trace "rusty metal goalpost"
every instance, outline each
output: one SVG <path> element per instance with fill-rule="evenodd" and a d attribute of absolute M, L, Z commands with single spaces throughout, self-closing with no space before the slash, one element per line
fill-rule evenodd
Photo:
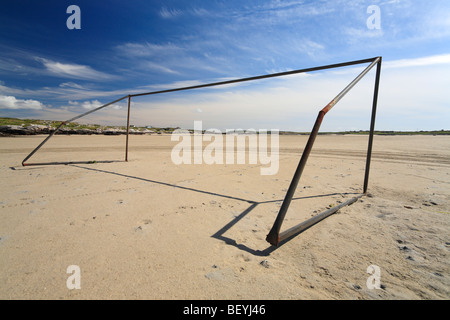
<path fill-rule="evenodd" d="M 89 111 L 64 121 L 53 131 L 32 151 L 26 156 L 22 162 L 22 166 L 45 165 L 83 163 L 91 163 L 94 161 L 60 162 L 32 163 L 26 162 L 55 134 L 65 125 L 92 113 L 105 108 L 125 99 L 128 99 L 127 125 L 125 149 L 125 161 L 128 161 L 128 149 L 130 121 L 131 98 L 135 97 L 190 90 L 257 80 L 337 68 L 368 63 L 370 64 L 352 81 L 329 103 L 324 108 L 320 110 L 310 135 L 281 207 L 273 225 L 266 239 L 272 245 L 277 246 L 282 242 L 294 236 L 336 212 L 343 207 L 351 205 L 367 193 L 370 167 L 378 96 L 381 69 L 382 57 L 378 57 L 322 66 L 251 77 L 171 89 L 134 94 L 130 94 L 120 98 Z M 376 65 L 376 72 L 368 144 L 363 189 L 362 193 L 307 220 L 280 233 L 281 227 L 305 166 L 324 117 L 328 111 L 332 108 Z"/>

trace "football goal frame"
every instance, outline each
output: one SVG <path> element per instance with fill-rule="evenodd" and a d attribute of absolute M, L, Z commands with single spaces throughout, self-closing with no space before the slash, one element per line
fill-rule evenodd
<path fill-rule="evenodd" d="M 308 140 L 281 207 L 272 227 L 265 240 L 276 247 L 282 242 L 289 239 L 336 212 L 343 207 L 351 205 L 367 193 L 371 160 L 374 131 L 381 70 L 382 56 L 372 58 L 366 59 L 302 69 L 245 78 L 231 80 L 184 87 L 127 95 L 89 111 L 62 122 L 58 127 L 54 130 L 32 151 L 26 156 L 22 162 L 22 166 L 48 165 L 82 163 L 93 163 L 94 161 L 27 163 L 28 160 L 64 126 L 69 123 L 126 99 L 128 100 L 127 121 L 125 149 L 125 161 L 128 162 L 128 150 L 130 126 L 131 99 L 137 97 L 204 88 L 258 80 L 304 73 L 350 66 L 362 64 L 370 64 L 355 78 L 332 100 L 322 109 L 320 110 L 310 134 Z M 362 193 L 307 220 L 282 232 L 280 230 L 288 209 L 297 187 L 323 120 L 328 111 L 332 108 L 375 66 L 377 65 L 373 95 L 371 117 L 363 187 Z M 107 161 L 95 161 L 97 163 Z"/>

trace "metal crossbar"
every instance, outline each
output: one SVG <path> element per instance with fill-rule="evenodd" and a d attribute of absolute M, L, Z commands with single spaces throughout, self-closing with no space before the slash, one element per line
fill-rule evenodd
<path fill-rule="evenodd" d="M 257 76 L 231 80 L 197 85 L 156 91 L 127 95 L 89 111 L 62 122 L 59 126 L 44 139 L 22 162 L 22 166 L 65 164 L 69 164 L 74 162 L 26 163 L 44 144 L 66 124 L 107 107 L 128 98 L 127 129 L 126 134 L 125 161 L 128 161 L 128 149 L 130 122 L 131 97 L 135 97 L 190 90 L 265 79 L 310 72 L 343 67 L 367 63 L 371 63 L 328 104 L 319 112 L 303 153 L 288 190 L 272 228 L 266 238 L 269 243 L 276 246 L 281 242 L 299 233 L 336 212 L 342 207 L 350 205 L 367 193 L 369 175 L 374 131 L 381 69 L 382 57 L 376 57 L 374 58 L 366 59 L 290 71 Z M 341 204 L 323 212 L 281 233 L 280 229 L 296 189 L 324 117 L 327 112 L 332 108 L 375 66 L 377 65 L 369 136 L 363 189 L 363 193 Z M 87 161 L 83 163 L 91 163 L 94 161 Z"/>

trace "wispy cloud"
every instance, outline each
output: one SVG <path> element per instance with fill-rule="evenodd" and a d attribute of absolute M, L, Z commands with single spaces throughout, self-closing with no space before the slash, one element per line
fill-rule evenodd
<path fill-rule="evenodd" d="M 261 2 L 256 5 L 247 7 L 247 10 L 236 10 L 231 16 L 235 17 L 237 21 L 243 21 L 255 25 L 260 25 L 269 24 L 274 25 L 297 24 L 304 18 L 321 16 L 335 12 L 340 4 L 336 1 L 331 2 L 325 1 L 313 1 L 309 2 L 301 1 L 281 1 L 273 0 L 275 1 Z"/>
<path fill-rule="evenodd" d="M 59 87 L 64 88 L 72 88 L 79 89 L 83 90 L 87 88 L 86 87 L 82 85 L 72 82 L 64 82 L 59 85 Z"/>
<path fill-rule="evenodd" d="M 183 13 L 181 10 L 168 8 L 166 7 L 162 7 L 159 12 L 160 16 L 166 19 L 170 19 L 175 18 L 183 14 Z"/>
<path fill-rule="evenodd" d="M 174 19 L 182 16 L 205 17 L 217 16 L 221 14 L 217 12 L 212 12 L 202 7 L 192 7 L 180 9 L 170 8 L 163 6 L 158 12 L 161 17 L 165 19 Z"/>
<path fill-rule="evenodd" d="M 450 54 L 445 54 L 441 55 L 437 55 L 431 56 L 412 59 L 402 59 L 390 61 L 387 61 L 383 66 L 384 69 L 389 68 L 405 68 L 410 67 L 427 66 L 447 64 L 450 64 Z"/>
<path fill-rule="evenodd" d="M 206 17 L 211 16 L 214 14 L 208 10 L 204 8 L 200 8 L 196 7 L 198 8 L 194 8 L 189 11 L 190 13 L 191 14 L 198 17 Z"/>
<path fill-rule="evenodd" d="M 213 47 L 219 42 L 213 42 L 209 40 L 200 39 L 191 35 L 188 39 L 183 39 L 175 44 L 170 42 L 161 44 L 147 42 L 141 43 L 125 43 L 115 47 L 118 57 L 124 58 L 128 61 L 133 58 L 131 67 L 136 72 L 148 71 L 148 70 L 170 75 L 181 75 L 188 70 L 199 70 L 220 73 L 220 68 L 214 60 L 208 55 L 208 51 L 212 50 L 216 53 L 217 47 Z M 123 63 L 128 63 L 124 60 Z"/>
<path fill-rule="evenodd" d="M 177 71 L 165 66 L 154 62 L 148 61 L 144 62 L 139 65 L 144 68 L 146 70 L 152 70 L 158 72 L 169 74 L 179 74 L 181 73 Z"/>
<path fill-rule="evenodd" d="M 175 45 L 171 43 L 161 44 L 157 44 L 148 42 L 140 43 L 132 43 L 128 42 L 130 43 L 126 43 L 116 46 L 115 48 L 120 55 L 124 55 L 130 57 L 152 57 L 171 54 L 179 53 L 183 53 L 184 49 L 182 47 Z"/>
<path fill-rule="evenodd" d="M 108 102 L 116 98 L 130 94 L 135 94 L 154 91 L 192 86 L 205 83 L 197 80 L 186 80 L 184 81 L 178 81 L 133 87 L 117 89 L 118 90 L 102 89 L 92 85 L 82 85 L 72 82 L 66 82 L 62 83 L 58 86 L 50 87 L 43 87 L 35 89 L 31 89 L 14 87 L 10 87 L 0 81 L 0 95 L 7 96 L 18 96 L 22 98 L 26 98 L 52 99 L 52 101 L 69 101 L 69 106 L 79 106 L 84 104 L 87 108 L 92 107 L 98 99 L 104 100 Z M 221 78 L 216 81 L 222 81 Z"/>
<path fill-rule="evenodd" d="M 12 95 L 17 97 L 34 99 L 38 98 L 44 100 L 52 99 L 52 101 L 71 100 L 73 101 L 93 99 L 105 97 L 110 98 L 121 96 L 132 93 L 133 90 L 126 89 L 114 90 L 110 90 L 98 88 L 88 85 L 79 85 L 75 83 L 63 83 L 58 86 L 46 87 L 42 87 L 34 89 L 11 87 L 4 84 L 0 84 L 0 94 L 5 95 Z"/>
<path fill-rule="evenodd" d="M 310 58 L 315 59 L 318 57 L 323 57 L 324 53 L 325 46 L 309 39 L 305 39 L 299 43 L 298 48 L 299 51 L 309 56 Z"/>
<path fill-rule="evenodd" d="M 46 70 L 49 74 L 63 78 L 69 78 L 87 80 L 110 80 L 117 79 L 117 77 L 94 69 L 89 66 L 76 64 L 57 62 L 45 58 L 37 57 L 35 59 L 43 64 Z"/>
<path fill-rule="evenodd" d="M 127 59 L 133 58 L 133 63 L 132 68 L 138 71 L 152 71 L 165 74 L 181 74 L 177 69 L 180 65 L 181 61 L 187 56 L 187 50 L 183 48 L 179 45 L 175 45 L 171 43 L 159 44 L 145 42 L 143 43 L 126 43 L 116 46 L 115 49 L 119 57 L 124 57 Z"/>
<path fill-rule="evenodd" d="M 96 70 L 90 66 L 86 65 L 56 61 L 47 57 L 37 56 L 30 52 L 0 45 L 0 50 L 4 50 L 0 56 L 0 73 L 8 74 L 12 74 L 20 76 L 28 76 L 33 75 L 51 77 L 56 77 L 68 79 L 73 79 L 97 81 L 104 81 L 121 79 L 119 76 Z"/>
<path fill-rule="evenodd" d="M 378 29 L 370 30 L 367 28 L 362 27 L 358 28 L 352 27 L 347 27 L 342 29 L 343 33 L 346 37 L 347 42 L 351 44 L 355 44 L 356 43 L 361 42 L 361 40 L 365 40 L 384 37 L 383 36 L 384 34 L 383 29 Z"/>

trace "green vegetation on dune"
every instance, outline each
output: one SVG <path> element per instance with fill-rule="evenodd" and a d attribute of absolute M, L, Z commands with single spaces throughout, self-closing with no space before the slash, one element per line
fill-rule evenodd
<path fill-rule="evenodd" d="M 0 117 L 0 126 L 20 126 L 25 128 L 30 126 L 37 125 L 46 126 L 53 129 L 57 128 L 62 123 L 61 121 L 30 119 L 20 119 L 16 118 Z M 421 131 L 375 131 L 375 135 L 450 135 L 450 130 L 443 130 Z M 126 126 L 104 126 L 96 124 L 82 124 L 75 122 L 69 122 L 64 127 L 68 129 L 79 130 L 85 129 L 90 130 L 98 130 L 96 129 L 106 130 L 111 129 L 126 130 Z M 360 130 L 358 131 L 328 132 L 319 132 L 319 134 L 339 134 L 362 135 L 368 135 L 370 131 L 364 130 Z M 169 133 L 173 132 L 176 128 L 164 128 L 150 127 L 151 131 L 158 133 L 162 132 Z M 308 135 L 309 132 L 280 131 L 280 134 L 289 135 Z M 150 128 L 148 127 L 143 127 L 131 126 L 131 129 L 136 132 L 147 130 Z"/>
<path fill-rule="evenodd" d="M 379 131 L 375 130 L 373 134 L 380 135 L 450 135 L 450 130 L 446 130 L 442 129 L 443 130 L 422 131 L 424 130 L 416 131 Z M 361 131 L 351 131 L 343 132 L 343 134 L 368 135 L 370 131 L 363 131 L 359 130 Z"/>
<path fill-rule="evenodd" d="M 45 120 L 33 119 L 23 119 L 4 117 L 0 117 L 0 126 L 18 126 L 24 128 L 32 126 L 45 126 L 51 129 L 55 129 L 61 125 L 62 121 Z M 69 122 L 64 125 L 63 128 L 74 130 L 94 130 L 94 131 L 98 129 L 103 130 L 113 129 L 114 130 L 126 130 L 126 126 L 113 126 L 109 125 L 89 124 L 82 124 L 75 122 Z M 143 132 L 150 129 L 152 131 L 156 133 L 162 132 L 166 133 L 170 133 L 177 128 L 166 128 L 146 127 L 130 126 L 130 129 L 135 132 Z"/>

